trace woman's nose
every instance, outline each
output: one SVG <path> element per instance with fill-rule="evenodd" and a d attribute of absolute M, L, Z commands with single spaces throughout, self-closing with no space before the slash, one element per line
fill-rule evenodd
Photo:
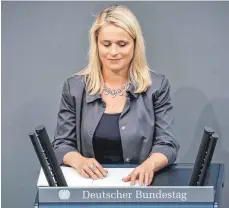
<path fill-rule="evenodd" d="M 110 49 L 110 53 L 113 57 L 114 56 L 118 54 L 118 50 L 116 45 L 112 45 Z"/>

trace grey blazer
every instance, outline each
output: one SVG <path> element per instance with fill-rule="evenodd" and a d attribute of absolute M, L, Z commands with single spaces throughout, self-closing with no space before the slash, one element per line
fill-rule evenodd
<path fill-rule="evenodd" d="M 170 86 L 168 80 L 164 75 L 151 71 L 152 86 L 144 93 L 138 94 L 134 93 L 134 85 L 131 85 L 127 93 L 127 100 L 124 108 L 119 120 L 120 132 L 123 151 L 123 156 L 125 163 L 131 163 L 140 164 L 152 154 L 158 152 L 164 154 L 168 159 L 170 165 L 176 160 L 179 145 L 172 134 L 173 114 L 173 109 L 170 96 Z M 66 80 L 64 84 L 61 99 L 60 108 L 58 113 L 57 124 L 53 145 L 59 164 L 63 164 L 63 158 L 65 154 L 71 151 L 75 151 L 79 152 L 86 157 L 94 157 L 93 144 L 93 134 L 105 110 L 105 104 L 98 93 L 93 96 L 88 94 L 86 91 L 83 77 L 75 75 Z"/>

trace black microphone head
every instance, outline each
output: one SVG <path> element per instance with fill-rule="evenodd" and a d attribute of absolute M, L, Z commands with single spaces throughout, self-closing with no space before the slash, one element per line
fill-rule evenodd
<path fill-rule="evenodd" d="M 205 128 L 204 126 L 204 131 L 208 132 L 209 134 L 213 134 L 215 130 L 211 127 L 206 126 Z"/>
<path fill-rule="evenodd" d="M 35 148 L 36 148 L 37 144 L 38 144 L 37 141 L 37 137 L 35 133 L 34 132 L 30 132 L 32 133 L 29 133 L 29 137 L 31 141 Z"/>
<path fill-rule="evenodd" d="M 218 134 L 214 133 L 211 135 L 211 139 L 213 139 L 218 140 L 219 136 Z"/>
<path fill-rule="evenodd" d="M 36 134 L 34 132 L 30 132 L 29 135 L 29 137 L 34 136 Z"/>
<path fill-rule="evenodd" d="M 44 130 L 45 130 L 45 126 L 44 125 L 40 125 L 35 128 L 36 133 L 40 132 Z"/>

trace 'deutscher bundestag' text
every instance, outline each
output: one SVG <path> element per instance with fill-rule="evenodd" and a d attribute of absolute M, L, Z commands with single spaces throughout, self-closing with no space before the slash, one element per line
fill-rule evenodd
<path fill-rule="evenodd" d="M 183 192 L 171 191 L 165 192 L 161 190 L 157 190 L 156 192 L 148 192 L 141 190 L 136 189 L 135 191 L 131 192 L 120 192 L 119 190 L 115 190 L 111 192 L 105 191 L 95 191 L 97 192 L 88 191 L 84 190 L 82 193 L 82 198 L 83 200 L 98 199 L 102 200 L 102 199 L 106 200 L 107 199 L 132 199 L 165 199 L 163 200 L 170 199 L 174 199 L 182 201 L 187 201 L 187 193 Z"/>

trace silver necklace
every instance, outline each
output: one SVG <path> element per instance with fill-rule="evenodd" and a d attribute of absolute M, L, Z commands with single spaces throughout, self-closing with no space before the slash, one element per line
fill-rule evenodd
<path fill-rule="evenodd" d="M 104 84 L 103 89 L 105 95 L 109 95 L 109 93 L 112 97 L 113 98 L 117 95 L 122 96 L 125 91 L 129 88 L 130 84 L 130 82 L 128 82 L 121 87 L 117 89 L 112 89 L 106 86 L 108 85 Z"/>

